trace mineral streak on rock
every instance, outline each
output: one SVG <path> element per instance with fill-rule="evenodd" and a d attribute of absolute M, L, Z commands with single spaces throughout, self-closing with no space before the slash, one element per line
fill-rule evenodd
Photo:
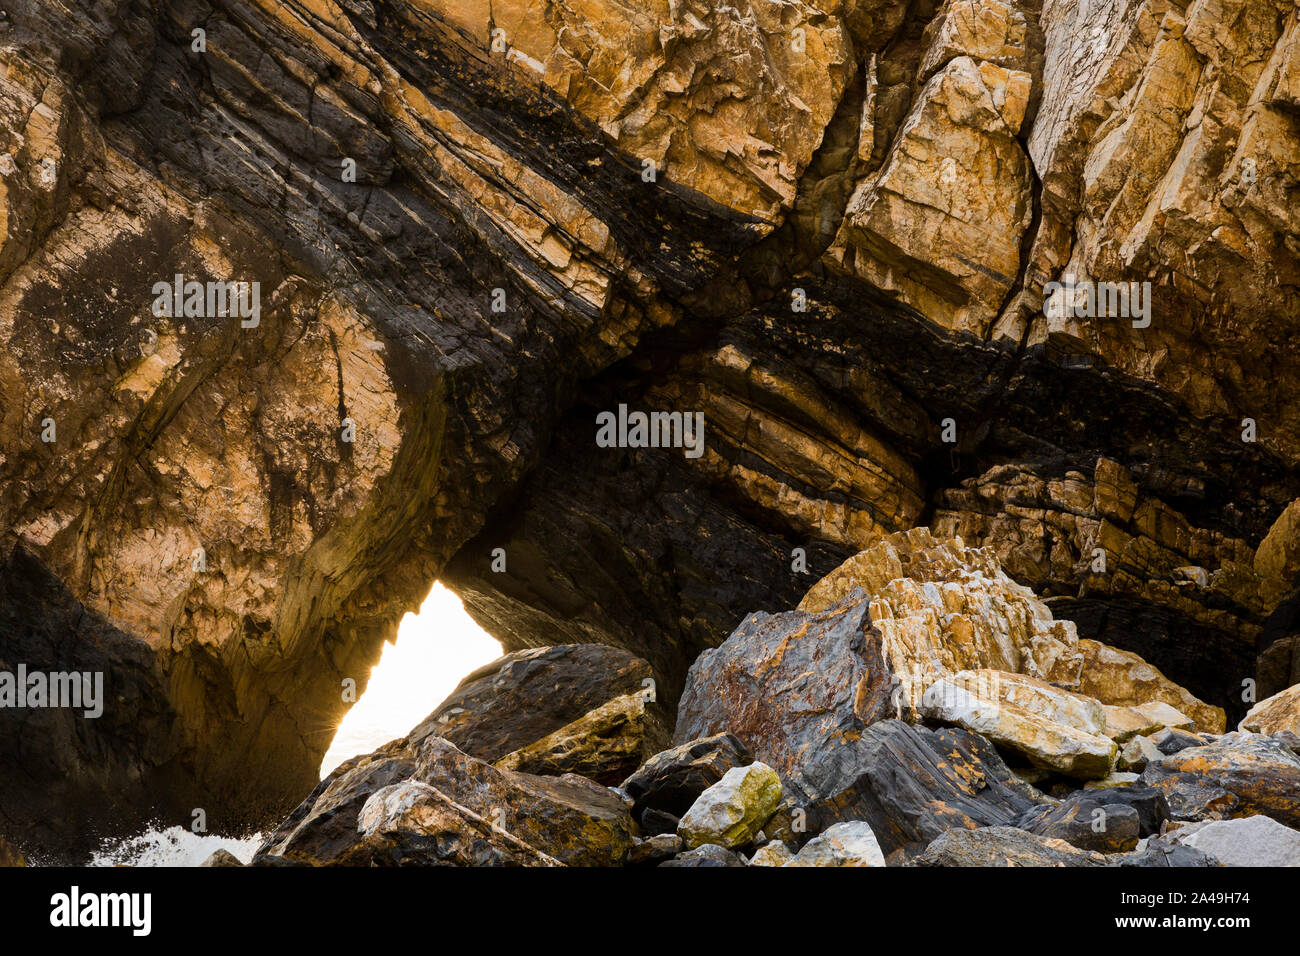
<path fill-rule="evenodd" d="M 0 709 L 0 780 L 1 836 L 80 851 L 97 831 L 206 811 L 215 830 L 278 821 L 310 792 L 352 679 L 360 691 L 384 641 L 439 577 L 510 651 L 576 644 L 622 648 L 641 660 L 663 706 L 675 707 L 692 663 L 756 614 L 803 614 L 848 650 L 850 625 L 797 605 L 813 583 L 886 537 L 921 527 L 965 542 L 971 575 L 994 559 L 1002 566 L 992 617 L 965 613 L 985 651 L 944 670 L 991 669 L 1057 682 L 1114 707 L 1164 702 L 1210 733 L 1245 717 L 1244 683 L 1258 678 L 1259 701 L 1300 681 L 1300 562 L 1295 544 L 1300 483 L 1300 351 L 1300 16 L 1291 0 L 924 0 L 601 2 L 314 0 L 7 0 L 0 70 L 0 666 L 106 672 L 113 704 L 99 723 Z M 570 765 L 613 781 L 656 748 L 656 722 L 616 702 L 634 691 L 613 680 L 564 714 L 555 709 L 478 760 L 537 770 Z M 595 446 L 594 415 L 620 406 L 705 414 L 705 453 Z M 1049 282 L 1151 283 L 1151 321 L 1044 311 Z M 258 282 L 260 316 L 157 314 L 153 286 L 177 277 L 202 283 Z M 411 860 L 454 810 L 406 789 L 377 818 L 375 854 Z M 854 619 L 893 647 L 939 647 L 924 621 L 941 607 L 905 584 Z M 515 854 L 489 833 L 454 854 Z M 854 719 L 887 711 L 869 685 Z M 596 727 L 621 738 L 609 751 L 586 744 Z M 946 601 L 956 581 L 929 581 Z"/>

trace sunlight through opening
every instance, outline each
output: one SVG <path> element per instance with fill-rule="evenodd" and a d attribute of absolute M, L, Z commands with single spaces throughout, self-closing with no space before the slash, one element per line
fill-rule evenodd
<path fill-rule="evenodd" d="M 373 668 L 366 691 L 346 714 L 322 763 L 322 778 L 347 759 L 371 751 L 396 738 L 403 737 L 433 711 L 469 673 L 503 655 L 501 645 L 477 625 L 456 595 L 436 581 L 417 614 L 407 613 L 400 623 L 396 643 L 385 645 L 379 663 Z"/>

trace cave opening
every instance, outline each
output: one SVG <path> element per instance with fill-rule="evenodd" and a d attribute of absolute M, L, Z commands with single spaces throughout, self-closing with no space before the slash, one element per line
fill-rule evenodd
<path fill-rule="evenodd" d="M 344 716 L 321 763 L 321 779 L 351 757 L 371 752 L 389 741 L 405 736 L 446 699 L 466 675 L 503 655 L 501 644 L 479 626 L 466 611 L 460 598 L 440 583 L 435 581 L 417 613 L 407 613 L 400 623 L 395 641 L 384 645 L 380 659 L 372 669 L 364 691 Z"/>

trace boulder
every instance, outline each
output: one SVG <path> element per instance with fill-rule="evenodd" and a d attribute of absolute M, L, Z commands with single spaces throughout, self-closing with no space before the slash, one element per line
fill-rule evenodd
<path fill-rule="evenodd" d="M 616 784 L 668 742 L 668 721 L 661 705 L 654 702 L 654 677 L 650 664 L 620 648 L 594 644 L 571 644 L 512 652 L 468 675 L 453 693 L 408 735 L 412 748 L 431 735 L 442 737 L 470 755 L 508 769 L 552 775 L 574 772 L 606 784 Z"/>
<path fill-rule="evenodd" d="M 647 836 L 669 833 L 676 834 L 680 819 L 671 814 L 651 808 L 647 808 L 641 812 L 639 820 L 643 833 Z"/>
<path fill-rule="evenodd" d="M 1168 807 L 1162 794 L 1151 788 L 1126 787 L 1095 791 L 1077 791 L 1055 806 L 1043 806 L 1031 808 L 1017 820 L 1017 827 L 1041 836 L 1063 839 L 1079 848 L 1107 853 L 1130 852 L 1137 847 L 1139 839 L 1159 833 L 1162 824 L 1169 816 Z"/>
<path fill-rule="evenodd" d="M 1128 787 L 1136 783 L 1139 779 L 1139 775 L 1133 772 L 1115 771 L 1102 778 L 1088 781 L 1084 785 L 1086 790 L 1097 790 Z"/>
<path fill-rule="evenodd" d="M 1151 738 L 1144 736 L 1137 736 L 1127 741 L 1121 748 L 1117 758 L 1115 767 L 1117 771 L 1140 773 L 1151 760 L 1158 760 L 1165 756 L 1159 749 Z"/>
<path fill-rule="evenodd" d="M 200 864 L 200 867 L 209 868 L 243 867 L 244 865 L 235 855 L 224 849 L 218 849 Z"/>
<path fill-rule="evenodd" d="M 936 539 L 925 527 L 886 536 L 821 579 L 807 593 L 796 612 L 749 615 L 721 646 L 703 652 L 690 668 L 678 713 L 677 742 L 729 731 L 788 781 L 797 781 L 807 762 L 854 740 L 871 724 L 890 717 L 916 722 L 924 718 L 923 693 L 938 682 L 964 672 L 997 672 L 1029 679 L 1005 679 L 1014 689 L 1015 706 L 1031 708 L 1034 718 L 1012 709 L 984 726 L 990 730 L 1000 720 L 1010 720 L 1005 739 L 1020 737 L 1050 766 L 1084 776 L 1103 775 L 1115 756 L 1115 744 L 1105 737 L 1103 704 L 1146 704 L 1169 697 L 1188 706 L 1205 706 L 1136 656 L 1115 652 L 1116 666 L 1129 680 L 1097 683 L 1096 690 L 1126 694 L 1119 700 L 1087 690 L 1086 662 L 1073 623 L 1056 620 L 1034 593 L 1008 578 L 990 551 L 966 548 L 960 539 Z M 1093 656 L 1113 660 L 1094 647 Z"/>
<path fill-rule="evenodd" d="M 633 797 L 634 803 L 633 813 L 640 819 L 644 810 L 649 809 L 679 817 L 687 811 L 701 793 L 718 782 L 729 770 L 753 763 L 753 758 L 740 740 L 733 735 L 724 733 L 683 743 L 653 756 L 622 783 L 621 788 Z"/>
<path fill-rule="evenodd" d="M 912 863 L 917 867 L 1087 867 L 1104 865 L 1105 859 L 1102 855 L 1081 850 L 1060 839 L 1050 839 L 1008 826 L 996 826 L 977 829 L 954 829 L 946 831 L 931 843 Z"/>
<path fill-rule="evenodd" d="M 646 724 L 649 717 L 643 691 L 612 699 L 558 730 L 495 761 L 493 765 L 500 769 L 515 770 L 542 775 L 559 775 L 575 773 L 606 784 L 617 782 L 629 767 L 640 763 L 649 747 Z"/>
<path fill-rule="evenodd" d="M 1162 701 L 1153 701 L 1145 704 L 1132 706 L 1105 705 L 1105 734 L 1121 744 L 1135 737 L 1153 734 L 1164 728 L 1191 730 L 1195 724 L 1189 717 Z"/>
<path fill-rule="evenodd" d="M 1255 704 L 1238 726 L 1240 730 L 1269 735 L 1285 732 L 1300 734 L 1300 683 Z"/>
<path fill-rule="evenodd" d="M 765 844 L 754 853 L 749 862 L 749 866 L 776 867 L 783 866 L 795 858 L 795 854 L 786 843 L 778 840 L 774 840 Z"/>
<path fill-rule="evenodd" d="M 931 730 L 888 719 L 869 727 L 858 740 L 814 757 L 802 777 L 808 833 L 815 835 L 840 822 L 867 821 L 891 864 L 923 849 L 946 830 L 1012 824 L 1028 809 L 1046 798 L 1014 775 L 988 740 L 959 729 Z"/>
<path fill-rule="evenodd" d="M 1148 764 L 1141 776 L 1142 784 L 1162 790 L 1168 802 L 1172 818 L 1182 820 L 1197 820 L 1266 815 L 1289 827 L 1300 827 L 1300 756 L 1275 738 L 1232 732 L 1206 745 L 1186 748 Z"/>
<path fill-rule="evenodd" d="M 660 867 L 741 867 L 746 865 L 742 857 L 726 848 L 715 844 L 705 844 L 680 854 L 672 859 L 659 864 Z"/>
<path fill-rule="evenodd" d="M 1199 850 L 1227 867 L 1300 867 L 1300 831 L 1284 825 L 1266 816 L 1256 815 L 1237 819 L 1222 820 L 1184 827 L 1172 833 L 1170 839 L 1174 844 Z"/>
<path fill-rule="evenodd" d="M 399 740 L 378 753 L 346 763 L 325 781 L 258 850 L 258 862 L 272 856 L 317 865 L 397 865 L 450 863 L 460 865 L 618 865 L 624 862 L 633 843 L 633 823 L 627 803 L 608 789 L 577 775 L 551 777 L 504 771 L 466 754 L 441 737 L 426 737 L 415 751 Z"/>
<path fill-rule="evenodd" d="M 1149 737 L 1158 751 L 1164 755 L 1169 755 L 1191 747 L 1203 746 L 1209 742 L 1209 738 L 1203 735 L 1173 728 L 1164 728 Z"/>
<path fill-rule="evenodd" d="M 731 769 L 715 784 L 703 792 L 681 818 L 677 831 L 688 847 L 693 849 L 705 844 L 715 844 L 730 848 L 750 844 L 780 805 L 782 793 L 781 779 L 772 768 L 758 761 L 748 766 Z"/>
<path fill-rule="evenodd" d="M 569 865 L 592 866 L 618 865 L 624 862 L 632 844 L 634 828 L 629 806 L 619 796 L 595 782 L 573 774 L 554 777 L 502 771 L 465 754 L 447 741 L 436 737 L 426 739 L 419 749 L 416 778 L 436 787 L 471 810 L 493 820 L 496 825 L 540 851 Z"/>
<path fill-rule="evenodd" d="M 748 750 L 789 780 L 810 755 L 850 739 L 863 727 L 890 712 L 890 688 L 880 656 L 878 636 L 871 632 L 867 600 L 860 594 L 824 611 L 750 615 L 720 647 L 704 651 L 690 668 L 679 708 L 675 739 L 679 743 L 729 732 L 743 741 Z"/>
<path fill-rule="evenodd" d="M 1063 840 L 1078 848 L 1106 853 L 1128 852 L 1136 849 L 1140 836 L 1140 822 L 1137 812 L 1133 808 L 1119 804 L 1109 804 L 1102 802 L 1070 801 L 1035 816 L 1021 819 L 1018 824 L 1020 828 L 1043 837 Z"/>
<path fill-rule="evenodd" d="M 792 867 L 884 867 L 886 863 L 879 844 L 869 824 L 861 820 L 834 824 L 805 845 L 794 858 L 784 865 Z"/>
<path fill-rule="evenodd" d="M 1156 701 L 1164 702 L 1194 721 L 1196 729 L 1209 733 L 1222 733 L 1227 722 L 1224 710 L 1205 703 L 1169 679 L 1137 654 L 1087 639 L 1080 639 L 1076 644 L 1082 659 L 1078 685 L 1071 689 L 1114 706 L 1137 706 Z"/>
<path fill-rule="evenodd" d="M 357 827 L 358 815 L 371 795 L 384 787 L 410 779 L 416 771 L 415 754 L 401 741 L 393 741 L 370 754 L 355 757 L 336 768 L 289 815 L 262 843 L 254 859 L 255 863 L 264 863 L 268 857 L 318 865 L 329 865 L 341 859 L 358 840 Z"/>
<path fill-rule="evenodd" d="M 641 866 L 656 865 L 681 853 L 685 848 L 683 840 L 674 833 L 661 833 L 637 842 L 632 846 L 626 863 L 630 866 Z"/>
<path fill-rule="evenodd" d="M 926 717 L 978 733 L 1001 746 L 1018 751 L 1038 767 L 1082 779 L 1097 779 L 1109 773 L 1119 748 L 1106 734 L 1102 705 L 1096 700 L 1068 692 L 1038 679 L 991 670 L 964 671 L 931 685 L 924 695 L 921 710 Z"/>
<path fill-rule="evenodd" d="M 1108 858 L 1109 865 L 1123 867 L 1216 867 L 1221 865 L 1218 860 L 1195 848 L 1174 843 L 1168 835 L 1142 840 L 1135 852 L 1115 855 Z"/>
<path fill-rule="evenodd" d="M 493 821 L 453 800 L 440 790 L 418 780 L 407 780 L 380 789 L 371 794 L 358 817 L 356 839 L 330 864 L 354 866 L 450 865 L 475 866 L 562 866 L 560 862 L 495 825 Z"/>

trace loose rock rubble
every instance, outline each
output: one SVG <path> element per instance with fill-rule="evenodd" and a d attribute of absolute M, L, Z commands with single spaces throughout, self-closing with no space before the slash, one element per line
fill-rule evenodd
<path fill-rule="evenodd" d="M 535 750 L 567 716 L 534 709 L 528 682 L 505 677 L 522 662 L 553 669 L 585 668 L 588 714 L 623 698 L 621 680 L 637 668 L 585 645 L 558 646 L 508 657 L 481 672 L 496 675 L 504 695 L 479 694 L 476 674 L 410 736 L 341 766 L 264 844 L 253 863 L 288 861 L 321 865 L 615 865 L 675 867 L 1124 866 L 1290 865 L 1300 861 L 1300 738 L 1289 732 L 1191 732 L 1194 721 L 1165 700 L 1189 696 L 1141 661 L 1150 700 L 1131 700 L 1135 684 L 1124 684 L 1120 703 L 1079 692 L 1083 652 L 1069 622 L 1055 620 L 1029 592 L 1005 578 L 992 555 L 918 531 L 887 538 L 814 585 L 800 610 L 752 617 L 692 668 L 679 710 L 676 744 L 647 758 L 615 788 L 570 770 L 591 767 L 593 747 L 551 748 L 546 773 L 522 772 L 471 754 L 432 731 L 440 725 L 489 756 Z M 648 739 L 645 724 L 636 724 L 618 754 L 632 753 Z M 609 660 L 609 692 L 596 691 L 595 660 Z M 1286 693 L 1256 709 L 1256 721 L 1290 704 Z M 913 697 L 922 673 L 930 682 Z"/>

